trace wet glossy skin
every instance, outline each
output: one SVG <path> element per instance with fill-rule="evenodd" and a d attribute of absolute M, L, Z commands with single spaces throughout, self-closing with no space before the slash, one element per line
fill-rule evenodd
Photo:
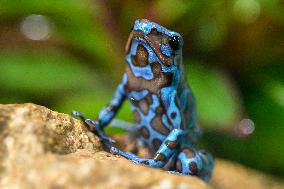
<path fill-rule="evenodd" d="M 157 151 L 161 144 L 173 129 L 181 129 L 186 132 L 181 136 L 181 139 L 186 138 L 187 144 L 194 145 L 196 136 L 188 137 L 189 132 L 195 136 L 195 115 L 194 100 L 191 92 L 187 84 L 183 73 L 182 56 L 182 48 L 183 42 L 182 37 L 178 33 L 170 31 L 156 24 L 145 20 L 135 22 L 134 28 L 130 35 L 126 49 L 127 53 L 126 58 L 128 64 L 126 69 L 126 73 L 128 80 L 125 86 L 128 99 L 132 102 L 133 108 L 133 114 L 138 125 L 144 143 L 153 151 Z M 172 37 L 173 41 L 174 51 L 169 43 Z"/>
<path fill-rule="evenodd" d="M 114 97 L 110 102 L 100 113 L 96 121 L 86 120 L 80 113 L 75 112 L 76 115 L 81 117 L 85 122 L 89 124 L 102 140 L 110 149 L 112 153 L 120 155 L 136 163 L 148 165 L 152 167 L 163 167 L 167 164 L 170 170 L 185 174 L 196 175 L 207 181 L 209 180 L 214 164 L 212 156 L 204 151 L 196 151 L 195 148 L 200 132 L 196 124 L 195 103 L 192 93 L 186 81 L 182 60 L 182 52 L 183 40 L 180 34 L 169 30 L 153 22 L 143 19 L 135 22 L 132 32 L 130 34 L 126 47 L 126 57 L 127 64 L 125 74 L 115 93 Z M 108 137 L 104 135 L 103 128 L 110 122 L 125 99 L 131 100 L 132 108 L 132 112 L 136 122 L 140 137 L 136 138 L 146 146 L 153 155 L 153 158 L 140 158 L 133 154 L 124 152 L 112 146 Z"/>

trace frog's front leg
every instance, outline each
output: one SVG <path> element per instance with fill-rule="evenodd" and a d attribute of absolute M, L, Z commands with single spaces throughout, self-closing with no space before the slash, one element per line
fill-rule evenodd
<path fill-rule="evenodd" d="M 180 129 L 173 129 L 163 142 L 155 154 L 156 155 L 152 158 L 141 158 L 131 153 L 125 152 L 122 151 L 114 147 L 111 147 L 111 151 L 113 154 L 117 154 L 122 156 L 136 163 L 141 164 L 147 165 L 153 167 L 160 167 L 158 168 L 164 167 L 172 155 L 176 152 L 176 148 L 178 145 L 180 137 L 184 134 L 184 131 Z"/>
<path fill-rule="evenodd" d="M 117 89 L 114 96 L 108 105 L 101 110 L 96 120 L 86 119 L 84 115 L 82 113 L 75 111 L 72 112 L 73 115 L 80 118 L 88 127 L 88 129 L 98 135 L 104 144 L 109 148 L 111 147 L 111 142 L 113 142 L 113 140 L 107 136 L 105 134 L 103 130 L 106 125 L 110 123 L 110 122 L 114 117 L 122 104 L 126 97 L 125 84 L 126 86 L 127 80 L 127 76 L 128 75 L 124 74 L 122 81 L 117 88 Z"/>
<path fill-rule="evenodd" d="M 99 129 L 99 125 L 98 125 L 97 121 L 89 120 L 91 119 L 86 119 L 84 115 L 80 112 L 76 111 L 72 111 L 72 115 L 76 117 L 79 117 L 86 125 L 89 130 L 94 133 L 100 138 L 102 143 L 108 148 L 110 149 L 112 145 L 110 144 L 115 142 L 114 140 L 104 134 L 103 130 Z"/>

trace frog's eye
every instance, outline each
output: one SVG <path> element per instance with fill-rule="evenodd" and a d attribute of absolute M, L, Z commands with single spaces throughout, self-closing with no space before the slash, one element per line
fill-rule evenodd
<path fill-rule="evenodd" d="M 175 51 L 180 49 L 182 45 L 182 39 L 178 36 L 172 36 L 169 40 L 168 42 L 170 46 L 174 51 L 175 49 Z"/>

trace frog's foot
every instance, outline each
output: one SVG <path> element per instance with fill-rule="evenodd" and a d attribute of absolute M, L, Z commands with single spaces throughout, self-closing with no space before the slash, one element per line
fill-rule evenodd
<path fill-rule="evenodd" d="M 208 182 L 212 174 L 212 172 L 214 165 L 214 161 L 212 156 L 208 153 L 203 150 L 201 151 L 196 151 L 192 149 L 188 148 L 183 148 L 183 149 L 179 154 L 176 162 L 176 166 L 175 169 L 182 174 L 191 175 L 195 175 L 201 177 L 204 181 Z"/>
<path fill-rule="evenodd" d="M 176 175 L 184 175 L 182 173 L 175 171 L 167 171 L 168 173 Z"/>
<path fill-rule="evenodd" d="M 183 131 L 184 130 L 177 129 L 173 129 L 164 141 L 156 152 L 153 158 L 149 158 L 147 159 L 139 157 L 131 153 L 127 153 L 120 150 L 114 147 L 110 148 L 112 154 L 118 154 L 136 163 L 141 164 L 147 165 L 153 167 L 161 168 L 165 166 L 169 161 L 177 149 L 175 148 L 178 144 L 178 140 L 181 135 L 182 137 Z"/>
<path fill-rule="evenodd" d="M 160 168 L 164 166 L 165 164 L 165 162 L 153 159 L 142 158 L 137 156 L 137 155 L 127 152 L 124 152 L 114 147 L 112 147 L 111 146 L 110 151 L 113 154 L 120 155 L 126 158 L 127 159 L 128 159 L 137 164 L 141 164 L 150 166 L 151 167 L 156 167 Z"/>
<path fill-rule="evenodd" d="M 122 151 L 115 147 L 111 147 L 110 150 L 111 153 L 115 155 L 119 155 L 124 157 L 130 160 L 131 160 L 136 163 L 139 163 L 138 156 L 135 155 L 135 154 L 128 152 L 126 152 Z"/>
<path fill-rule="evenodd" d="M 90 119 L 86 119 L 86 118 L 81 112 L 75 111 L 73 109 L 72 114 L 74 117 L 78 117 L 86 124 L 88 129 L 92 132 L 96 134 L 106 146 L 110 146 L 110 143 L 115 143 L 115 141 L 111 138 L 105 135 L 104 131 L 99 127 L 99 125 L 98 121 L 95 121 Z"/>

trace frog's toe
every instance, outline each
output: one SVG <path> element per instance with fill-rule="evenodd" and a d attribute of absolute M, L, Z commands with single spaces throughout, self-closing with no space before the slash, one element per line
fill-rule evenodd
<path fill-rule="evenodd" d="M 178 175 L 182 175 L 183 174 L 177 171 L 166 171 L 170 174 Z"/>
<path fill-rule="evenodd" d="M 74 110 L 71 112 L 72 116 L 77 117 L 79 117 L 84 123 L 86 119 L 84 115 L 80 112 Z"/>
<path fill-rule="evenodd" d="M 78 112 L 79 111 L 72 110 L 71 114 L 73 115 L 71 116 L 77 117 L 82 116 L 82 113 Z"/>
<path fill-rule="evenodd" d="M 115 147 L 111 147 L 110 149 L 110 153 L 114 154 L 115 155 L 119 154 L 119 152 L 120 150 Z"/>
<path fill-rule="evenodd" d="M 72 110 L 71 113 L 73 116 L 78 116 L 78 113 L 80 113 L 74 110 Z"/>

